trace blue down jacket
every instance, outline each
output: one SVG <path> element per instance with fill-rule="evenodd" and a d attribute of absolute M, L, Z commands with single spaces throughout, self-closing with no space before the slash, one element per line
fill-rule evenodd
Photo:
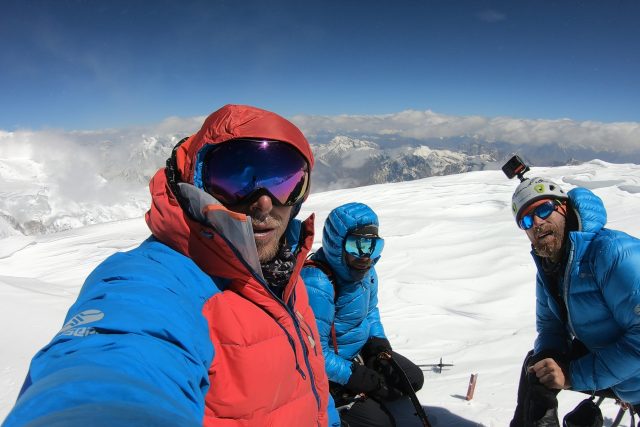
<path fill-rule="evenodd" d="M 606 221 L 606 211 L 600 198 L 586 188 L 576 188 L 569 192 L 570 205 L 576 212 L 579 224 L 578 231 L 569 232 L 568 260 L 561 285 L 561 290 L 568 313 L 568 322 L 561 321 L 560 309 L 547 289 L 539 257 L 532 253 L 538 267 L 537 282 L 537 303 L 536 312 L 538 336 L 535 345 L 536 352 L 545 349 L 567 351 L 570 339 L 575 337 L 585 344 L 590 353 L 570 363 L 570 377 L 573 390 L 590 391 L 611 388 L 621 400 L 634 404 L 640 403 L 640 240 L 621 232 L 604 228 Z"/>
<path fill-rule="evenodd" d="M 332 269 L 337 288 L 337 298 L 334 293 L 334 286 L 327 275 L 316 267 L 304 267 L 301 274 L 307 287 L 309 302 L 315 315 L 324 356 L 327 375 L 330 381 L 345 384 L 350 377 L 352 360 L 371 336 L 386 338 L 377 305 L 378 278 L 374 267 L 360 280 L 352 280 L 343 253 L 343 246 L 345 238 L 349 232 L 361 226 L 373 224 L 378 226 L 378 219 L 375 213 L 366 205 L 359 203 L 349 203 L 333 210 L 326 221 L 323 232 L 323 246 L 311 258 L 324 263 Z M 331 324 L 335 325 L 338 354 L 335 353 L 331 336 Z M 373 261 L 378 262 L 379 257 Z"/>
<path fill-rule="evenodd" d="M 111 256 L 90 275 L 76 303 L 69 311 L 68 321 L 54 340 L 35 357 L 17 403 L 1 426 L 57 427 L 84 426 L 110 427 L 115 426 L 194 427 L 203 426 L 207 393 L 211 391 L 209 375 L 213 361 L 223 352 L 214 348 L 206 318 L 202 314 L 202 306 L 223 294 L 224 280 L 213 280 L 190 259 L 180 254 L 151 236 L 136 249 Z M 330 426 L 339 425 L 339 419 L 329 394 Z M 299 221 L 293 220 L 290 235 L 290 242 L 299 230 Z M 244 425 L 242 421 L 227 419 L 226 425 Z"/>

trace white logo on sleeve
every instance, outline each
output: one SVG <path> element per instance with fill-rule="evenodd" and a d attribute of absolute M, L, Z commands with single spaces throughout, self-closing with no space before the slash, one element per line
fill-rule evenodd
<path fill-rule="evenodd" d="M 58 335 L 75 336 L 85 336 L 97 333 L 93 327 L 81 326 L 100 320 L 105 317 L 102 311 L 95 309 L 89 309 L 75 315 L 63 326 Z"/>

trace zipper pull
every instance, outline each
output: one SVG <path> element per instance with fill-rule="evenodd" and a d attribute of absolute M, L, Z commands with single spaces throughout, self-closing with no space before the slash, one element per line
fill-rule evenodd
<path fill-rule="evenodd" d="M 310 328 L 302 315 L 298 310 L 295 310 L 295 313 L 299 320 L 302 327 L 302 325 L 306 326 L 308 330 L 306 330 L 302 328 L 303 332 L 306 334 L 311 347 L 314 351 L 315 354 L 315 351 L 316 345 L 315 341 L 312 336 Z"/>

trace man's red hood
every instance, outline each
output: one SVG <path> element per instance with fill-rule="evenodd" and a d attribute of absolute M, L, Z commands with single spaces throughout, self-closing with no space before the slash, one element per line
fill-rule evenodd
<path fill-rule="evenodd" d="M 302 133 L 294 124 L 274 113 L 254 107 L 242 105 L 227 105 L 213 113 L 206 119 L 200 130 L 181 145 L 176 153 L 177 165 L 183 182 L 194 184 L 194 173 L 198 159 L 198 154 L 203 147 L 209 144 L 216 144 L 238 138 L 252 138 L 271 139 L 289 143 L 299 150 L 307 161 L 311 170 L 314 164 L 314 160 L 310 145 Z"/>
<path fill-rule="evenodd" d="M 205 272 L 227 278 L 238 278 L 246 277 L 247 269 L 242 263 L 235 261 L 236 257 L 231 247 L 221 239 L 220 233 L 225 234 L 225 229 L 213 234 L 208 224 L 200 223 L 187 215 L 169 187 L 164 167 L 156 172 L 150 183 L 152 203 L 146 215 L 146 221 L 154 236 L 171 247 L 194 260 Z M 273 113 L 249 106 L 227 105 L 210 115 L 205 121 L 200 131 L 190 137 L 177 148 L 176 161 L 180 181 L 199 187 L 194 181 L 194 171 L 198 170 L 197 161 L 203 157 L 200 153 L 205 145 L 222 143 L 231 139 L 249 137 L 273 139 L 289 143 L 299 149 L 312 167 L 314 159 L 309 145 L 301 131 L 287 120 Z M 305 236 L 311 236 L 311 241 L 305 242 L 310 248 L 313 237 L 312 224 L 306 228 Z M 245 216 L 227 211 L 230 217 L 238 217 L 238 221 L 246 221 Z M 196 181 L 201 181 L 198 176 Z"/>

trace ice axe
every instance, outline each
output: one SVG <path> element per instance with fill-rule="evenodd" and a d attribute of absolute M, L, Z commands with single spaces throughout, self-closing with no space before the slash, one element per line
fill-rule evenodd
<path fill-rule="evenodd" d="M 453 364 L 449 364 L 443 363 L 442 357 L 441 356 L 439 363 L 435 364 L 418 364 L 417 366 L 421 368 L 432 367 L 437 367 L 438 369 L 438 373 L 441 373 L 443 367 L 450 367 L 454 366 Z"/>

